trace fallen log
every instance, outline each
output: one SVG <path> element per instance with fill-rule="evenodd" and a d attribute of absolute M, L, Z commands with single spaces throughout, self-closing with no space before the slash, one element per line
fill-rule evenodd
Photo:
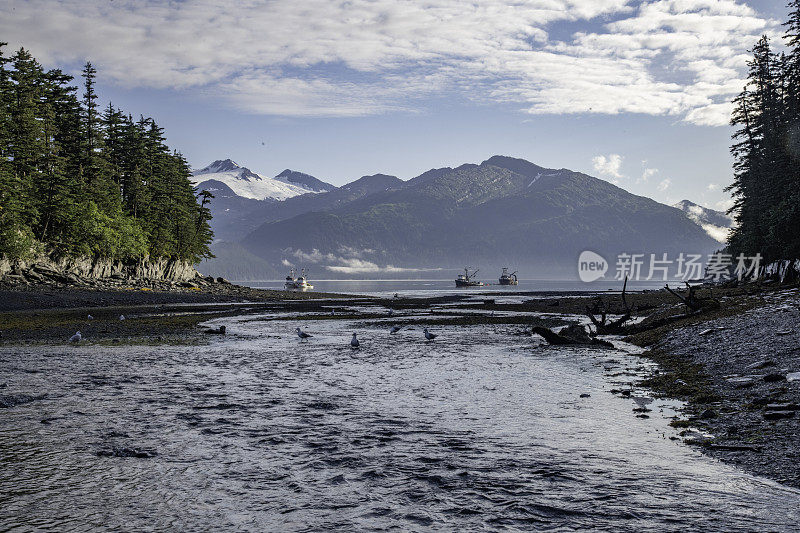
<path fill-rule="evenodd" d="M 551 345 L 580 345 L 609 347 L 613 348 L 613 344 L 608 341 L 589 336 L 583 326 L 573 325 L 563 329 L 561 333 L 557 333 L 547 328 L 540 326 L 536 326 L 532 328 L 532 333 L 537 334 L 544 338 L 546 342 Z"/>

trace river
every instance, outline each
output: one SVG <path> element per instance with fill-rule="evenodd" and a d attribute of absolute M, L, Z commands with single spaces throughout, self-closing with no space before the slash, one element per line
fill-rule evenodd
<path fill-rule="evenodd" d="M 632 409 L 645 402 L 646 390 L 624 399 L 609 391 L 626 387 L 647 369 L 633 347 L 618 343 L 618 351 L 543 347 L 537 338 L 514 335 L 517 326 L 435 327 L 438 339 L 425 343 L 418 325 L 389 336 L 388 326 L 368 327 L 343 320 L 311 320 L 268 315 L 218 319 L 210 324 L 227 324 L 229 335 L 198 346 L 66 346 L 0 347 L 0 396 L 32 395 L 33 401 L 0 410 L 0 530 L 177 530 L 317 531 L 321 529 L 395 531 L 547 530 L 552 531 L 794 531 L 800 518 L 800 492 L 742 472 L 707 457 L 679 441 L 668 423 L 674 403 L 655 399 L 647 418 L 638 418 Z M 354 351 L 348 344 L 353 330 L 358 331 L 362 346 Z M 315 336 L 303 342 L 293 332 L 300 325 Z"/>

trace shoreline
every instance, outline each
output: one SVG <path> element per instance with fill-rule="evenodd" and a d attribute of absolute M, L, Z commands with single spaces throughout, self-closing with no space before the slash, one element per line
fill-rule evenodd
<path fill-rule="evenodd" d="M 316 319 L 367 319 L 380 318 L 367 313 L 341 314 L 341 309 L 368 301 L 371 305 L 397 310 L 415 307 L 433 307 L 458 303 L 460 309 L 478 312 L 455 322 L 464 324 L 477 323 L 531 324 L 530 317 L 487 316 L 478 313 L 487 311 L 534 312 L 549 315 L 582 315 L 587 306 L 598 297 L 608 299 L 611 309 L 621 308 L 615 293 L 547 292 L 536 293 L 521 291 L 513 295 L 532 298 L 524 303 L 496 303 L 495 299 L 508 293 L 486 293 L 475 299 L 473 294 L 420 297 L 383 298 L 345 294 L 257 289 L 224 282 L 191 287 L 180 287 L 173 284 L 119 284 L 112 287 L 93 287 L 47 284 L 0 287 L 0 345 L 55 343 L 63 343 L 79 330 L 88 342 L 140 343 L 201 342 L 204 336 L 199 324 L 212 318 L 272 311 L 284 311 L 317 313 Z M 669 296 L 658 292 L 639 292 L 628 295 L 640 312 L 653 309 L 669 300 Z M 135 320 L 119 321 L 120 314 Z M 333 309 L 337 315 L 326 316 Z M 87 320 L 90 313 L 95 320 Z"/>
<path fill-rule="evenodd" d="M 640 355 L 657 363 L 658 369 L 648 378 L 638 383 L 659 395 L 685 401 L 684 417 L 670 424 L 680 430 L 685 442 L 699 446 L 704 453 L 756 475 L 766 477 L 792 487 L 800 488 L 799 436 L 800 432 L 800 302 L 800 289 L 795 286 L 773 287 L 757 295 L 726 301 L 720 310 L 660 329 L 628 337 L 626 341 L 648 349 Z"/>

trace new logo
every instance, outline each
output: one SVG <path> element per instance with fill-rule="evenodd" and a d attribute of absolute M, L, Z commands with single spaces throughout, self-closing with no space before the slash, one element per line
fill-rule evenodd
<path fill-rule="evenodd" d="M 603 257 L 596 253 L 591 251 L 585 251 L 580 254 L 578 261 L 578 273 L 581 281 L 588 283 L 595 281 L 603 277 L 608 270 L 608 263 Z"/>

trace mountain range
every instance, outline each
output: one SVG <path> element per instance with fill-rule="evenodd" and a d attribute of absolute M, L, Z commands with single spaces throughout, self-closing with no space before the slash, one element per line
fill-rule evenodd
<path fill-rule="evenodd" d="M 317 278 L 350 276 L 389 277 L 446 277 L 468 264 L 491 272 L 507 265 L 529 277 L 572 277 L 578 255 L 585 249 L 603 254 L 613 264 L 616 253 L 707 253 L 721 246 L 680 209 L 637 196 L 600 179 L 566 169 L 547 169 L 521 159 L 496 155 L 481 163 L 433 169 L 407 181 L 383 174 L 365 176 L 345 186 L 322 191 L 312 177 L 287 170 L 273 180 L 283 184 L 292 175 L 308 176 L 301 182 L 288 182 L 297 187 L 309 187 L 306 192 L 279 200 L 273 197 L 246 198 L 237 194 L 233 185 L 211 202 L 216 214 L 224 207 L 222 220 L 213 221 L 215 231 L 228 243 L 218 243 L 214 250 L 218 257 L 200 265 L 201 270 L 236 279 L 277 278 L 291 265 L 310 267 Z M 231 165 L 211 165 L 201 177 L 239 171 L 239 179 L 255 180 L 242 170 L 224 170 Z"/>

